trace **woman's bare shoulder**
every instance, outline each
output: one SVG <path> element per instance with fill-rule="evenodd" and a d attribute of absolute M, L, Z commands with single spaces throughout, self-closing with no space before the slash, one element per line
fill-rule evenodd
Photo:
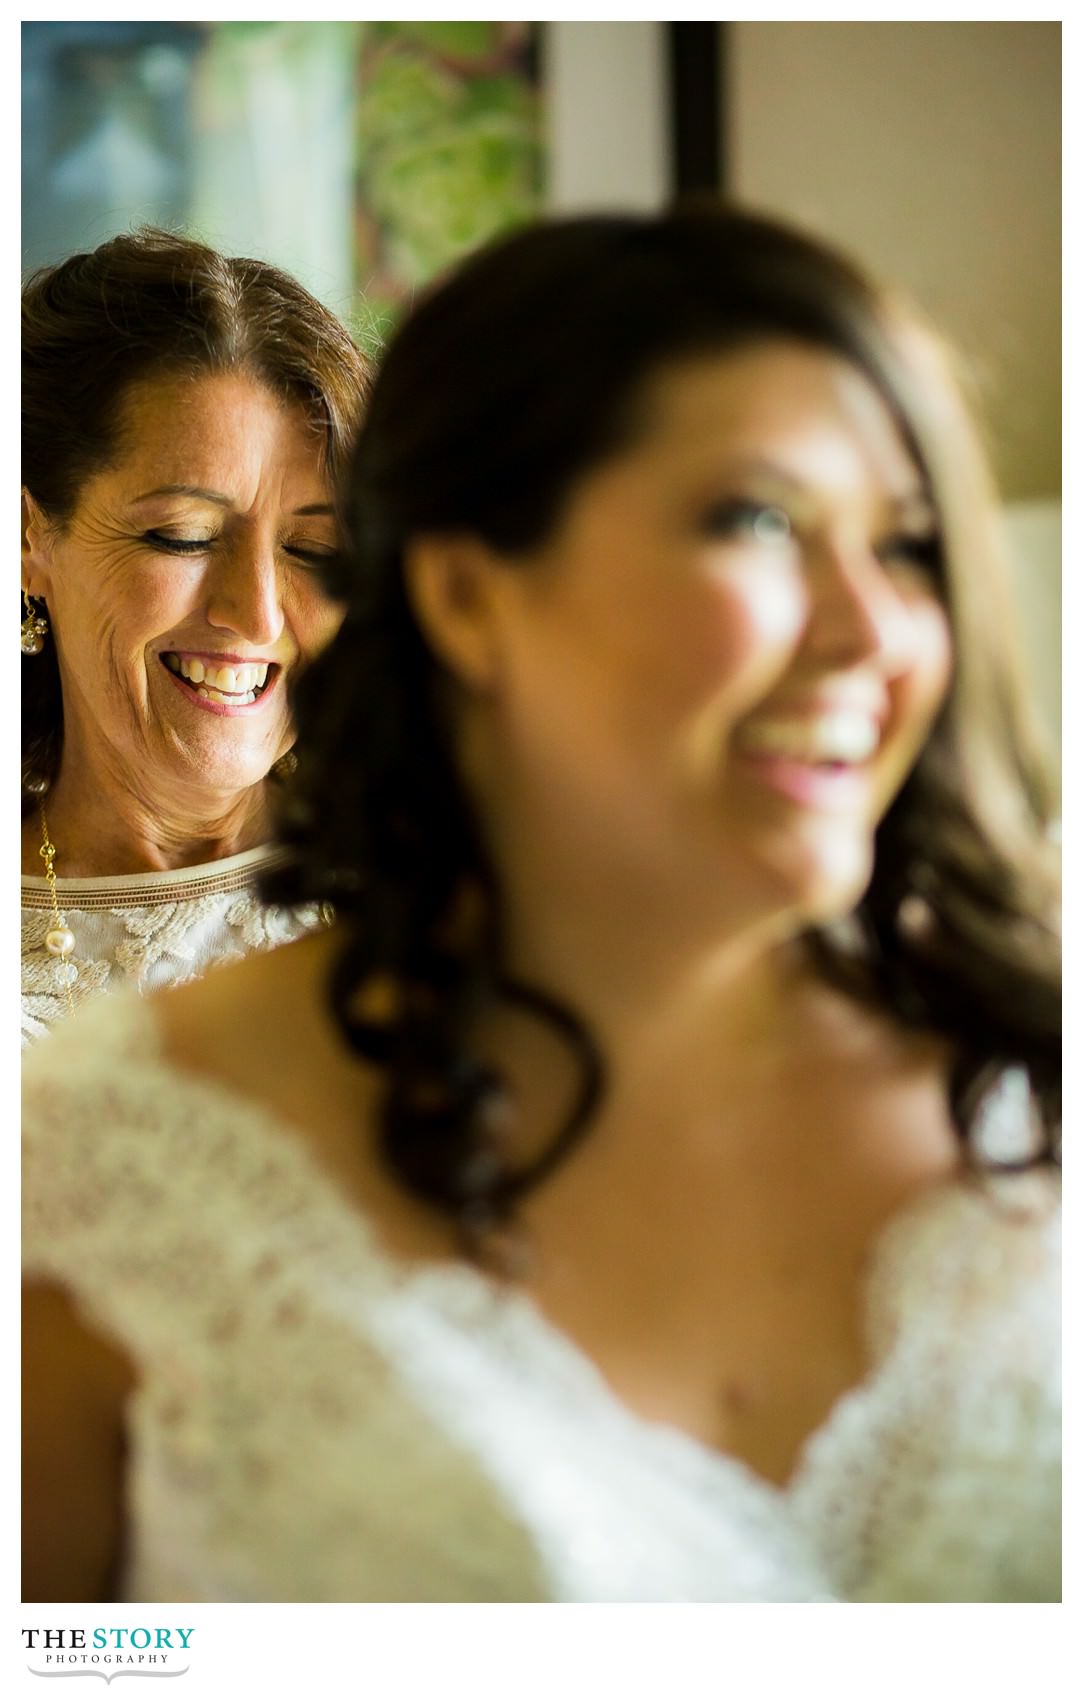
<path fill-rule="evenodd" d="M 81 1318 L 71 1297 L 58 1285 L 35 1281 L 24 1286 L 22 1326 L 23 1360 L 23 1600 L 79 1601 L 109 1598 L 121 1553 L 123 1536 L 124 1409 L 136 1377 L 125 1352 Z"/>
<path fill-rule="evenodd" d="M 215 970 L 200 982 L 164 993 L 154 1001 L 163 1061 L 187 1077 L 197 1076 L 264 1111 L 275 1128 L 299 1139 L 324 1173 L 362 1214 L 384 1249 L 408 1257 L 449 1256 L 455 1245 L 450 1227 L 415 1200 L 395 1181 L 377 1155 L 382 1079 L 379 1073 L 346 1046 L 329 1004 L 328 978 L 341 939 L 331 930 Z"/>
<path fill-rule="evenodd" d="M 243 1098 L 266 1106 L 290 1122 L 293 1103 L 319 1100 L 327 1109 L 337 1100 L 348 1099 L 354 1109 L 366 1102 L 374 1088 L 371 1073 L 343 1044 L 331 1011 L 327 983 L 338 942 L 333 934 L 321 933 L 218 967 L 200 980 L 161 994 L 153 1000 L 156 1035 L 162 1060 L 172 1069 L 207 1080 Z"/>

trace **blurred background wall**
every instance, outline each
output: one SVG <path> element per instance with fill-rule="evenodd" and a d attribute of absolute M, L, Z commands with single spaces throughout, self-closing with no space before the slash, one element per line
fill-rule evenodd
<path fill-rule="evenodd" d="M 448 22 L 103 23 L 82 21 L 23 23 L 23 259 L 27 270 L 145 220 L 191 229 L 232 252 L 254 252 L 294 271 L 376 349 L 418 285 L 492 233 L 550 210 L 660 207 L 693 166 L 694 181 L 790 219 L 841 244 L 919 299 L 961 349 L 979 394 L 1002 487 L 1037 704 L 1053 743 L 1060 745 L 1060 24 L 1045 22 L 850 23 Z"/>
<path fill-rule="evenodd" d="M 985 392 L 1002 486 L 1008 496 L 1030 499 L 1060 492 L 1060 29 L 1055 23 L 735 24 L 729 27 L 729 176 L 736 194 L 829 233 L 915 294 L 966 354 Z"/>

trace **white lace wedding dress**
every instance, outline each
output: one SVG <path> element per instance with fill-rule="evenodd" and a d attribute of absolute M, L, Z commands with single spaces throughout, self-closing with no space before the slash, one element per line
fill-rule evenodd
<path fill-rule="evenodd" d="M 47 952 L 44 937 L 54 925 L 50 892 L 44 877 L 24 876 L 21 883 L 21 1038 L 23 1047 L 40 1038 L 69 1013 L 63 975 L 72 964 L 78 971 L 72 987 L 72 1008 L 129 982 L 145 993 L 201 976 L 213 965 L 294 940 L 321 924 L 317 905 L 287 910 L 263 903 L 255 889 L 256 878 L 275 859 L 276 851 L 265 846 L 208 864 L 174 871 L 56 882 L 59 905 L 77 941 L 70 965 Z"/>
<path fill-rule="evenodd" d="M 121 1341 L 141 1377 L 129 1409 L 129 1547 L 122 1593 L 130 1601 L 566 1601 L 1053 1600 L 1059 1591 L 1058 1223 L 1055 1182 L 1046 1173 L 940 1186 L 889 1224 L 869 1269 L 867 1303 L 873 1371 L 810 1440 L 788 1489 L 770 1487 L 739 1463 L 623 1408 L 590 1363 L 523 1297 L 462 1266 L 401 1267 L 379 1252 L 358 1216 L 294 1136 L 257 1105 L 165 1064 L 158 1053 L 153 1007 L 125 994 L 105 1001 L 29 1056 L 25 1098 L 25 1255 L 29 1275 L 64 1283 L 92 1324 Z M 1006 1090 L 999 1113 L 1002 1140 L 1026 1111 Z"/>

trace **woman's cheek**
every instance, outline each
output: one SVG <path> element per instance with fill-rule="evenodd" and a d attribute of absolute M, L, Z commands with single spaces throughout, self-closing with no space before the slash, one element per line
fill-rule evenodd
<path fill-rule="evenodd" d="M 918 615 L 916 645 L 921 658 L 922 696 L 934 705 L 933 712 L 939 709 L 947 694 L 954 669 L 954 644 L 950 622 L 947 612 L 939 602 L 929 602 Z"/>
<path fill-rule="evenodd" d="M 745 712 L 776 686 L 798 651 L 809 618 L 808 593 L 799 574 L 756 560 L 716 569 L 709 578 L 710 598 L 697 621 L 717 698 L 730 700 L 736 712 Z"/>
<path fill-rule="evenodd" d="M 762 571 L 757 573 L 715 575 L 709 607 L 701 610 L 697 624 L 689 629 L 683 690 L 684 705 L 676 763 L 687 784 L 717 775 L 724 762 L 735 725 L 771 695 L 792 665 L 807 623 L 807 601 L 798 580 Z"/>

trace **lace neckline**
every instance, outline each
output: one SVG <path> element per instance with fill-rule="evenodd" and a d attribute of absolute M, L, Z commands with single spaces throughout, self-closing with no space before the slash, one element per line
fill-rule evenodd
<path fill-rule="evenodd" d="M 525 1370 L 534 1370 L 548 1389 L 575 1400 L 631 1442 L 690 1470 L 705 1483 L 739 1483 L 784 1508 L 796 1509 L 843 1430 L 876 1401 L 895 1354 L 897 1334 L 893 1305 L 910 1253 L 932 1221 L 970 1216 L 989 1203 L 997 1185 L 995 1177 L 964 1168 L 926 1187 L 889 1217 L 872 1241 L 866 1257 L 861 1310 L 869 1366 L 864 1376 L 838 1396 L 821 1422 L 803 1439 L 787 1482 L 778 1485 L 735 1454 L 718 1449 L 676 1425 L 640 1415 L 617 1395 L 592 1357 L 548 1317 L 528 1291 L 502 1283 L 465 1261 L 404 1259 L 383 1248 L 372 1220 L 343 1191 L 308 1145 L 304 1130 L 211 1076 L 175 1064 L 166 1057 L 152 1004 L 122 992 L 96 1013 L 124 1021 L 129 1067 L 174 1074 L 224 1122 L 246 1157 L 279 1181 L 291 1215 L 303 1211 L 318 1216 L 327 1229 L 320 1239 L 326 1251 L 348 1277 L 360 1257 L 386 1297 L 480 1332 L 499 1331 L 501 1350 L 515 1355 Z M 1004 1177 L 1017 1185 L 1025 1176 Z"/>

